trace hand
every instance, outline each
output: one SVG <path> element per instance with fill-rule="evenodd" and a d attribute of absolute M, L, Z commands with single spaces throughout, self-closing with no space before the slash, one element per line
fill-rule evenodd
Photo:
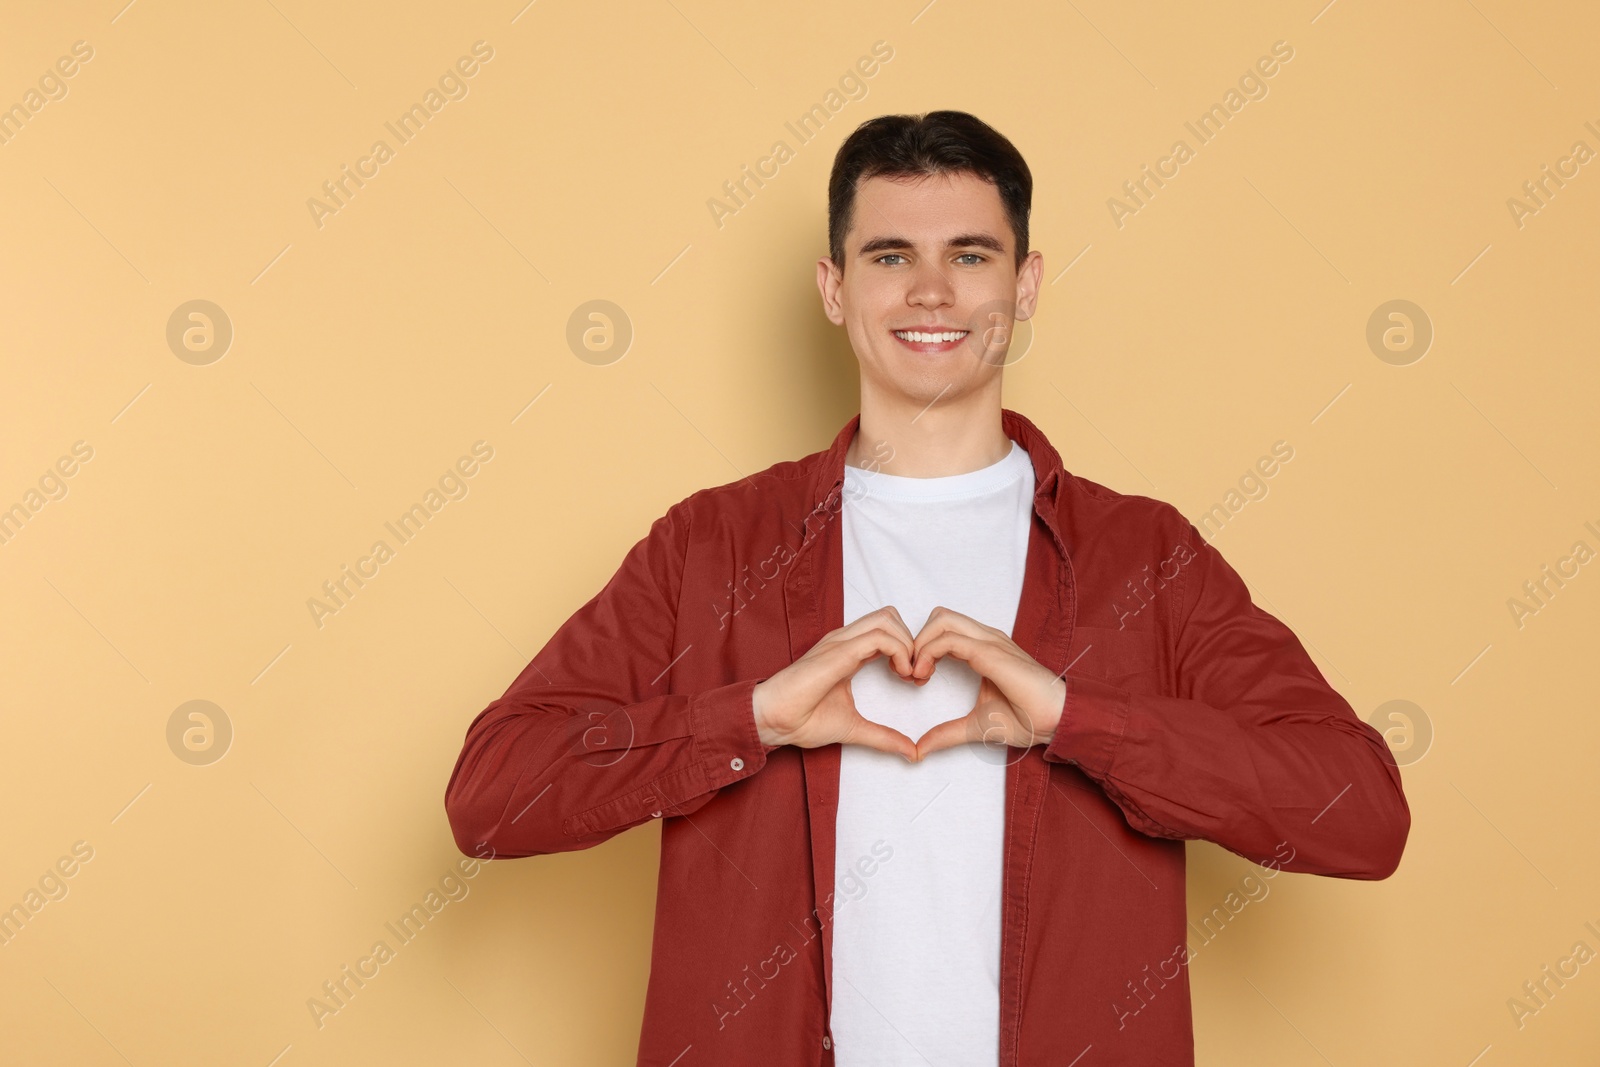
<path fill-rule="evenodd" d="M 942 722 L 928 730 L 916 743 L 916 762 L 936 751 L 966 743 L 979 742 L 1024 748 L 1037 744 L 1050 744 L 1063 712 L 1067 683 L 1020 648 L 1007 634 L 951 609 L 936 606 L 912 643 L 914 679 L 920 684 L 930 678 L 937 660 L 948 653 L 965 662 L 981 677 L 975 706 L 963 716 Z"/>
<path fill-rule="evenodd" d="M 912 682 L 912 636 L 895 607 L 885 606 L 827 634 L 795 662 L 755 686 L 752 698 L 758 733 L 763 744 L 814 748 L 833 743 L 857 744 L 917 761 L 916 745 L 903 733 L 863 717 L 855 705 L 850 686 L 851 678 L 863 664 L 881 655 L 889 657 L 894 673 Z"/>

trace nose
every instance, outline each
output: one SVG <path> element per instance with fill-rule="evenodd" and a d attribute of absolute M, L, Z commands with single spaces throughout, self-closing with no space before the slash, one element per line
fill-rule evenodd
<path fill-rule="evenodd" d="M 933 309 L 951 306 L 954 301 L 954 287 L 941 264 L 933 260 L 922 260 L 916 267 L 909 280 L 907 295 L 907 304 Z"/>

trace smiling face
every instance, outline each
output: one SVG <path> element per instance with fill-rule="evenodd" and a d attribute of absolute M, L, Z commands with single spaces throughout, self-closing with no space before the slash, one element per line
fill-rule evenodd
<path fill-rule="evenodd" d="M 975 174 L 961 172 L 911 178 L 872 177 L 858 186 L 844 247 L 844 271 L 827 256 L 818 262 L 818 281 L 829 320 L 845 327 L 860 364 L 863 408 L 873 401 L 927 407 L 998 387 L 1015 321 L 1032 317 L 1043 260 L 1039 252 L 1029 252 L 1019 269 L 1016 265 L 1015 240 L 996 187 Z"/>

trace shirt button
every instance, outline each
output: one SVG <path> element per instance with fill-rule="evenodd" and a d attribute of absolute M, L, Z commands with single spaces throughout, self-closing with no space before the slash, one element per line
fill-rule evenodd
<path fill-rule="evenodd" d="M 831 1042 L 830 1038 L 826 1035 L 823 1036 L 822 1043 L 824 1049 L 831 1049 Z"/>
<path fill-rule="evenodd" d="M 658 810 L 651 813 L 652 818 L 659 818 L 662 813 L 660 810 Z"/>
<path fill-rule="evenodd" d="M 742 770 L 744 766 L 744 761 L 739 757 L 734 757 L 730 762 L 730 767 L 736 771 Z"/>

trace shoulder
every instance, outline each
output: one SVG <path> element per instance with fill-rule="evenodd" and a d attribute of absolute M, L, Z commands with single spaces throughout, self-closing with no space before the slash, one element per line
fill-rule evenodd
<path fill-rule="evenodd" d="M 1165 500 L 1145 495 L 1121 492 L 1082 476 L 1063 470 L 1060 475 L 1062 484 L 1058 500 L 1060 516 L 1064 524 L 1070 524 L 1081 536 L 1106 535 L 1125 537 L 1132 535 L 1156 535 L 1160 540 L 1190 543 L 1195 531 L 1189 519 L 1175 506 Z"/>
<path fill-rule="evenodd" d="M 719 530 L 728 531 L 783 517 L 798 521 L 818 503 L 810 499 L 818 464 L 824 459 L 825 453 L 818 451 L 796 459 L 783 460 L 744 476 L 696 490 L 672 505 L 661 520 L 685 539 L 701 540 Z"/>

